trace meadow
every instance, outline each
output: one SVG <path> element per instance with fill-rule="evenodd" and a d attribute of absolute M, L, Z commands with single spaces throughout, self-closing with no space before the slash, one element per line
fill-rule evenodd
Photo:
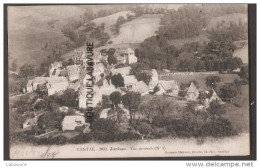
<path fill-rule="evenodd" d="M 126 43 L 138 43 L 142 42 L 149 37 L 153 36 L 156 32 L 160 26 L 160 18 L 163 16 L 159 14 L 146 14 L 122 25 L 121 26 L 119 35 L 115 37 L 110 39 L 113 43 L 117 44 Z"/>

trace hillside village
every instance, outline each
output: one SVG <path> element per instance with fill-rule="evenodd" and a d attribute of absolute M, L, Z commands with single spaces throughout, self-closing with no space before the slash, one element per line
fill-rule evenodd
<path fill-rule="evenodd" d="M 115 52 L 114 54 L 117 59 L 117 64 L 105 67 L 104 64 L 107 64 L 107 55 L 97 51 L 93 58 L 94 65 L 93 77 L 94 75 L 94 88 L 93 107 L 97 107 L 100 103 L 102 107 L 102 96 L 109 96 L 114 92 L 119 92 L 122 96 L 128 92 L 134 92 L 138 93 L 142 96 L 149 95 L 161 96 L 178 97 L 180 88 L 179 84 L 174 80 L 160 80 L 158 73 L 154 68 L 147 72 L 151 75 L 151 79 L 148 85 L 142 81 L 138 81 L 134 75 L 130 75 L 131 68 L 131 64 L 136 64 L 138 61 L 132 48 L 126 48 Z M 85 52 L 79 52 L 75 51 L 72 57 L 75 63 L 74 65 L 63 66 L 61 61 L 52 63 L 49 69 L 49 77 L 43 76 L 35 77 L 29 80 L 24 91 L 25 94 L 37 91 L 45 91 L 48 96 L 57 94 L 61 94 L 68 89 L 72 89 L 76 92 L 78 92 L 78 106 L 75 115 L 65 115 L 62 122 L 62 131 L 70 130 L 74 130 L 78 127 L 90 124 L 85 121 L 84 111 L 87 107 L 87 101 L 85 85 L 88 80 L 89 76 L 86 72 L 87 62 L 87 58 Z M 192 101 L 197 102 L 196 110 L 206 110 L 211 102 L 217 101 L 221 104 L 224 103 L 219 97 L 214 90 L 210 98 L 206 98 L 202 103 L 197 101 L 201 90 L 198 89 L 192 81 L 187 89 L 187 93 L 185 97 L 185 101 Z M 105 78 L 109 75 L 121 74 L 124 82 L 124 87 L 116 87 L 112 84 L 111 79 Z M 34 118 L 28 118 L 23 124 L 23 129 L 31 128 L 37 124 L 37 120 L 40 116 L 39 114 L 34 116 Z M 100 114 L 100 118 L 109 119 L 108 110 L 112 108 L 104 108 Z M 126 112 L 127 119 L 130 119 L 129 109 L 128 111 L 120 101 L 122 109 Z M 61 106 L 58 111 L 67 113 L 69 108 L 66 106 Z M 119 68 L 115 68 L 116 65 L 124 65 L 124 67 Z M 202 90 L 206 93 L 210 92 L 206 90 Z M 42 101 L 38 99 L 35 101 Z"/>
<path fill-rule="evenodd" d="M 245 53 L 248 47 L 247 40 L 244 36 L 246 31 L 245 22 L 230 23 L 230 28 L 225 29 L 225 25 L 215 30 L 207 30 L 206 18 L 197 18 L 193 16 L 199 23 L 191 21 L 190 25 L 182 24 L 171 31 L 171 19 L 177 18 L 181 24 L 184 19 L 176 17 L 181 15 L 185 18 L 199 11 L 200 7 L 187 6 L 180 10 L 173 12 L 162 9 L 152 10 L 152 8 L 133 8 L 135 15 L 126 15 L 126 19 L 119 13 L 108 15 L 108 17 L 119 15 L 115 24 L 102 22 L 105 17 L 96 18 L 100 24 L 93 26 L 92 22 L 87 22 L 72 30 L 69 26 L 62 30 L 72 43 L 57 44 L 52 48 L 47 45 L 43 48 L 47 56 L 47 62 L 41 62 L 34 73 L 33 66 L 28 65 L 20 67 L 20 71 L 17 78 L 14 78 L 12 95 L 10 95 L 11 138 L 14 143 L 19 142 L 40 144 L 49 144 L 82 143 L 92 141 L 108 142 L 143 139 L 150 139 L 184 137 L 219 137 L 232 136 L 242 132 L 247 132 L 249 128 L 247 119 L 248 115 L 248 57 Z M 142 32 L 142 26 L 146 26 L 154 22 L 156 16 L 156 26 L 160 35 L 150 35 L 151 32 L 146 32 L 137 44 L 126 43 L 122 44 L 117 37 L 127 36 L 125 31 L 134 27 L 134 22 L 139 25 L 138 31 Z M 86 41 L 97 40 L 97 46 L 93 50 L 92 60 L 89 57 L 85 46 Z M 92 121 L 87 120 L 87 112 L 90 108 L 93 113 Z M 179 48 L 175 48 L 181 40 L 189 42 L 184 44 Z M 211 36 L 206 40 L 200 41 L 201 36 L 207 36 Z M 139 19 L 146 20 L 145 25 L 139 24 Z M 239 11 L 243 13 L 244 9 L 234 8 L 234 12 Z M 221 10 L 216 12 L 216 16 L 222 16 Z M 75 41 L 70 39 L 72 35 L 77 35 Z M 107 32 L 111 33 L 111 39 L 107 38 Z M 229 15 L 229 8 L 223 10 Z M 11 74 L 16 77 L 14 71 L 10 69 Z M 90 93 L 86 86 L 92 86 Z M 193 38 L 197 38 L 196 42 L 190 42 Z M 91 94 L 91 105 L 89 101 L 89 94 Z M 65 45 L 66 51 L 61 50 Z M 208 9 L 207 5 L 201 7 Z M 111 29 L 114 25 L 116 30 Z M 157 31 L 152 29 L 153 34 Z M 93 70 L 90 75 L 89 69 Z M 160 23 L 165 25 L 160 27 Z M 134 34 L 138 38 L 138 33 Z M 226 34 L 230 36 L 226 39 Z"/>

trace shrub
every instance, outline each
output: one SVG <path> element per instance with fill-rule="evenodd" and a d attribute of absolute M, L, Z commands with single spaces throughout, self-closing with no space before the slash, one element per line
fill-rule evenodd
<path fill-rule="evenodd" d="M 93 133 L 89 132 L 91 133 L 81 133 L 73 138 L 72 139 L 71 138 L 69 142 L 72 143 L 77 143 L 75 144 L 90 142 L 93 138 Z"/>
<path fill-rule="evenodd" d="M 160 128 L 165 127 L 169 124 L 171 120 L 170 121 L 169 117 L 157 115 L 158 116 L 153 117 L 152 125 L 157 127 Z"/>
<path fill-rule="evenodd" d="M 153 129 L 152 128 L 150 124 L 143 122 L 142 122 L 137 125 L 137 129 L 141 134 L 145 136 L 152 132 Z"/>
<path fill-rule="evenodd" d="M 181 119 L 182 120 L 172 120 L 167 126 L 167 131 L 174 134 L 179 137 L 191 137 L 196 135 L 196 128 L 198 127 L 198 123 L 187 121 L 189 120 L 185 120 Z"/>
<path fill-rule="evenodd" d="M 160 138 L 167 137 L 169 134 L 166 129 L 157 129 L 153 130 L 153 132 L 151 134 L 151 138 Z"/>
<path fill-rule="evenodd" d="M 141 139 L 140 135 L 133 131 L 129 131 L 125 132 L 117 132 L 115 137 L 115 141 L 119 141 L 132 140 L 137 140 Z"/>
<path fill-rule="evenodd" d="M 56 136 L 51 138 L 49 143 L 51 144 L 62 145 L 67 143 L 67 138 L 64 136 Z"/>
<path fill-rule="evenodd" d="M 221 137 L 237 135 L 237 130 L 234 129 L 231 123 L 228 119 L 220 118 L 216 118 L 218 119 L 212 120 L 209 122 L 207 122 L 202 126 L 200 132 L 202 137 L 203 136 L 210 136 L 218 138 Z"/>

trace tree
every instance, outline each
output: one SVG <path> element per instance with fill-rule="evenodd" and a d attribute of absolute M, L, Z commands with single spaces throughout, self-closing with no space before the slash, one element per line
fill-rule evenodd
<path fill-rule="evenodd" d="M 135 17 L 135 16 L 128 13 L 127 16 L 127 21 L 130 21 L 134 19 Z"/>
<path fill-rule="evenodd" d="M 116 64 L 117 64 L 117 60 L 116 57 L 110 54 L 109 54 L 107 58 L 107 60 L 109 64 L 109 65 Z"/>
<path fill-rule="evenodd" d="M 148 74 L 148 73 L 143 72 L 141 73 L 136 74 L 136 76 L 135 76 L 138 81 L 142 81 L 148 85 L 149 85 L 150 82 L 152 78 L 152 74 Z"/>
<path fill-rule="evenodd" d="M 221 117 L 221 115 L 226 113 L 226 109 L 216 100 L 214 102 L 213 100 L 210 104 L 208 110 L 207 108 L 208 114 L 209 114 L 211 118 Z"/>
<path fill-rule="evenodd" d="M 117 34 L 118 33 L 119 33 L 120 26 L 126 22 L 126 20 L 123 16 L 119 16 L 117 20 L 115 25 L 116 29 L 115 28 Z"/>
<path fill-rule="evenodd" d="M 105 29 L 105 23 L 101 23 L 101 28 L 104 29 Z"/>
<path fill-rule="evenodd" d="M 109 48 L 109 50 L 107 52 L 108 56 L 113 55 L 114 55 L 114 54 L 116 50 L 115 48 Z"/>
<path fill-rule="evenodd" d="M 118 108 L 116 109 L 110 109 L 107 114 L 107 118 L 117 122 L 118 124 L 123 123 L 125 123 L 127 120 L 126 112 L 122 109 Z"/>
<path fill-rule="evenodd" d="M 220 90 L 221 95 L 220 93 L 220 95 L 222 99 L 226 100 L 230 100 L 232 103 L 232 99 L 237 96 L 238 93 L 237 88 L 234 84 L 228 84 L 224 85 Z"/>
<path fill-rule="evenodd" d="M 33 65 L 25 64 L 24 65 L 20 67 L 20 71 L 19 75 L 24 78 L 28 79 L 28 77 L 33 76 L 35 72 Z"/>
<path fill-rule="evenodd" d="M 150 124 L 143 122 L 142 122 L 138 124 L 137 127 L 137 131 L 141 136 L 143 140 L 144 138 L 144 137 L 148 135 L 148 134 L 152 132 L 153 129 L 152 128 Z"/>
<path fill-rule="evenodd" d="M 117 91 L 114 92 L 110 94 L 110 99 L 115 107 L 116 108 L 118 108 L 118 105 L 121 101 L 122 100 L 121 93 Z"/>
<path fill-rule="evenodd" d="M 242 79 L 247 83 L 248 83 L 249 77 L 248 70 L 248 66 L 243 66 L 242 68 L 241 66 L 240 73 L 237 75 L 239 75 L 241 79 Z"/>
<path fill-rule="evenodd" d="M 107 95 L 102 95 L 102 107 L 105 108 L 110 108 L 111 106 L 111 101 L 109 96 Z"/>
<path fill-rule="evenodd" d="M 11 65 L 10 69 L 13 71 L 16 71 L 18 66 L 17 63 L 17 62 L 18 61 L 14 60 Z"/>
<path fill-rule="evenodd" d="M 221 81 L 221 78 L 218 76 L 208 76 L 205 80 L 205 84 L 209 87 L 213 87 L 215 90 L 217 83 Z"/>
<path fill-rule="evenodd" d="M 154 116 L 151 115 L 154 115 L 156 111 L 156 107 L 152 104 L 149 102 L 148 103 L 144 103 L 139 105 L 138 110 L 141 114 L 145 116 L 149 123 L 151 123 L 150 119 Z"/>
<path fill-rule="evenodd" d="M 167 113 L 167 112 L 172 110 L 171 107 L 171 101 L 162 99 L 161 98 L 155 99 L 157 98 L 153 99 L 150 102 L 150 104 L 154 106 L 156 111 L 158 115 L 163 116 Z"/>
<path fill-rule="evenodd" d="M 119 73 L 120 74 L 116 74 L 111 77 L 111 82 L 116 88 L 119 87 L 124 87 L 125 85 L 124 84 L 124 80 L 123 76 Z"/>
<path fill-rule="evenodd" d="M 201 91 L 200 90 L 198 99 L 202 102 L 207 98 L 207 94 L 203 91 Z"/>
<path fill-rule="evenodd" d="M 241 58 L 239 61 L 239 58 L 234 57 L 236 58 L 229 57 L 224 60 L 225 62 L 224 63 L 225 69 L 229 69 L 233 70 L 240 67 L 242 64 Z"/>
<path fill-rule="evenodd" d="M 138 63 L 131 64 L 130 76 L 131 75 L 135 75 L 136 76 L 141 73 L 145 70 L 151 70 L 150 66 L 146 64 L 137 62 Z"/>
<path fill-rule="evenodd" d="M 60 103 L 63 105 L 70 106 L 74 107 L 72 106 L 77 106 L 78 102 L 77 104 L 78 100 L 78 93 L 73 89 L 68 89 L 64 91 L 62 96 L 60 98 Z"/>
<path fill-rule="evenodd" d="M 130 113 L 130 123 L 132 123 L 132 120 L 135 119 L 135 113 L 140 103 L 141 99 L 141 95 L 140 93 L 132 92 L 127 92 L 124 96 L 123 94 L 122 101 L 123 105 L 127 108 L 128 108 L 128 109 Z"/>
<path fill-rule="evenodd" d="M 48 75 L 49 71 L 49 64 L 45 61 L 40 64 L 40 68 L 38 70 L 38 75 L 43 75 L 44 74 Z"/>
<path fill-rule="evenodd" d="M 116 133 L 118 133 L 118 130 L 116 126 L 116 122 L 112 120 L 102 119 L 98 119 L 100 120 L 94 120 L 91 124 L 90 129 L 92 130 L 93 134 L 94 140 L 97 140 L 105 142 L 109 142 L 114 141 L 114 140 L 117 136 L 116 137 Z"/>

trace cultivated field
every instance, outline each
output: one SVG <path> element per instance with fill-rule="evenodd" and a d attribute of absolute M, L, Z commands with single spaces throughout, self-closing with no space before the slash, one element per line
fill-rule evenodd
<path fill-rule="evenodd" d="M 114 44 L 129 43 L 139 43 L 144 41 L 145 39 L 150 37 L 153 36 L 160 26 L 160 18 L 163 16 L 159 14 L 146 14 L 148 15 L 144 15 L 122 25 L 121 24 L 120 31 L 120 32 L 118 36 L 114 38 L 111 38 L 111 42 L 112 40 Z"/>

